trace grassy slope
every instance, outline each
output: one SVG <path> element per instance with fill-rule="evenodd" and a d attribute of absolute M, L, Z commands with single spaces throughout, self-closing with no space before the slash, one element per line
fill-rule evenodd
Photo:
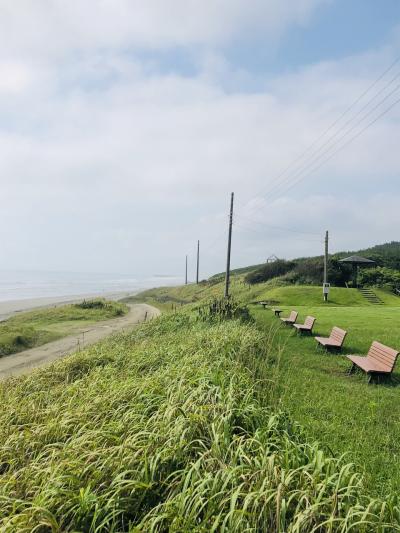
<path fill-rule="evenodd" d="M 262 283 L 251 286 L 243 282 L 243 276 L 236 276 L 232 278 L 231 291 L 234 296 L 245 303 L 272 300 L 281 305 L 322 305 L 322 288 L 313 286 L 294 286 L 276 287 L 270 283 Z M 213 284 L 190 284 L 186 286 L 156 288 L 144 292 L 137 296 L 126 299 L 127 302 L 144 301 L 155 303 L 164 311 L 172 310 L 172 306 L 180 306 L 191 302 L 200 301 L 207 298 L 218 297 L 223 293 L 223 282 Z M 355 306 L 377 308 L 366 300 L 357 289 L 332 288 L 328 304 L 323 305 L 336 306 Z M 400 297 L 381 290 L 375 290 L 376 294 L 380 297 L 385 304 L 395 307 L 400 307 Z"/>
<path fill-rule="evenodd" d="M 293 418 L 302 424 L 308 434 L 336 452 L 350 453 L 349 458 L 365 467 L 370 489 L 380 495 L 400 491 L 400 405 L 400 364 L 396 369 L 393 382 L 368 385 L 363 374 L 350 377 L 346 375 L 350 365 L 344 355 L 327 354 L 316 351 L 316 343 L 313 338 L 296 336 L 291 328 L 282 327 L 270 311 L 254 308 L 253 312 L 261 328 L 276 332 L 274 340 L 275 352 L 280 354 L 280 402 Z M 315 329 L 316 334 L 327 336 L 333 324 L 347 329 L 349 333 L 345 343 L 344 353 L 366 354 L 371 342 L 376 339 L 391 346 L 400 347 L 400 333 L 398 327 L 400 316 L 400 309 L 387 307 L 360 307 L 334 308 L 314 307 L 297 307 L 300 314 L 299 322 L 308 314 L 318 317 Z"/>
<path fill-rule="evenodd" d="M 47 309 L 43 309 L 22 313 L 0 323 L 0 356 L 14 353 L 46 343 L 68 335 L 85 325 L 116 317 L 127 312 L 126 305 L 115 302 L 105 302 L 95 307 L 83 308 L 78 305 L 68 305 Z"/>
<path fill-rule="evenodd" d="M 292 337 L 292 329 L 275 331 L 279 324 L 269 310 L 263 310 L 261 306 L 253 305 L 252 311 L 261 330 L 274 332 L 275 351 L 280 354 L 281 381 L 280 400 L 283 407 L 304 426 L 310 437 L 320 439 L 321 443 L 333 450 L 345 453 L 350 452 L 350 457 L 366 469 L 371 490 L 381 494 L 400 490 L 400 398 L 396 380 L 400 381 L 400 361 L 395 372 L 395 380 L 391 384 L 367 385 L 363 376 L 346 377 L 349 363 L 340 355 L 326 355 L 316 353 L 314 339 Z M 321 303 L 321 289 L 317 287 L 283 287 L 271 288 L 267 283 L 249 288 L 237 276 L 232 285 L 232 294 L 246 303 L 261 300 L 275 300 L 286 313 L 293 307 L 300 312 L 300 322 L 309 313 L 317 317 L 316 332 L 326 336 L 334 324 L 349 330 L 344 353 L 366 353 L 372 340 L 378 340 L 391 346 L 400 348 L 400 335 L 398 326 L 400 318 L 400 298 L 383 291 L 376 291 L 387 305 L 377 306 L 368 303 L 357 290 L 332 288 L 329 305 Z M 169 295 L 176 300 L 193 301 L 223 293 L 222 283 L 206 288 L 193 285 L 151 291 L 151 299 L 157 305 L 158 294 L 162 294 L 163 302 L 167 301 Z"/>
<path fill-rule="evenodd" d="M 192 532 L 294 531 L 308 533 L 317 525 L 327 521 L 321 531 L 346 531 L 354 524 L 353 532 L 393 531 L 400 526 L 400 511 L 394 500 L 384 506 L 378 501 L 371 503 L 353 466 L 324 454 L 317 446 L 306 442 L 298 427 L 274 408 L 275 389 L 273 381 L 258 382 L 255 378 L 274 370 L 268 358 L 268 337 L 254 326 L 233 322 L 214 324 L 197 322 L 182 314 L 164 317 L 124 335 L 119 335 L 29 376 L 11 380 L 0 386 L 0 469 L 0 530 L 14 532 L 47 531 L 124 532 Z M 388 524 L 386 530 L 379 526 L 383 521 Z"/>

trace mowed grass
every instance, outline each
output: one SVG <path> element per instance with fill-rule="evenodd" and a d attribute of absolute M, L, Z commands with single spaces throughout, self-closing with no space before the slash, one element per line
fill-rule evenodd
<path fill-rule="evenodd" d="M 286 287 L 279 287 L 268 289 L 264 292 L 261 292 L 260 296 L 265 296 L 265 300 L 273 300 L 281 305 L 320 306 L 323 299 L 321 287 L 301 286 L 290 286 Z M 376 305 L 369 303 L 359 290 L 351 289 L 332 287 L 330 291 L 328 303 L 324 303 L 324 307 L 349 306 L 376 308 Z M 373 291 L 381 298 L 385 305 L 400 307 L 400 297 L 381 290 L 377 289 Z"/>
<path fill-rule="evenodd" d="M 231 294 L 238 300 L 246 304 L 261 301 L 271 301 L 279 305 L 321 305 L 323 299 L 321 287 L 311 286 L 275 286 L 273 281 L 250 286 L 244 282 L 244 275 L 237 275 L 232 278 L 231 285 Z M 208 299 L 221 297 L 224 293 L 224 282 L 210 283 L 191 284 L 174 287 L 163 287 L 147 290 L 133 297 L 126 298 L 125 302 L 145 302 L 159 307 L 162 311 L 167 312 L 193 302 L 202 302 Z M 369 303 L 358 290 L 352 289 L 332 287 L 328 303 L 323 305 L 332 306 L 353 306 L 375 308 L 373 304 Z M 400 307 L 400 297 L 378 289 L 374 291 L 387 306 Z"/>
<path fill-rule="evenodd" d="M 275 364 L 280 370 L 272 374 L 279 379 L 276 404 L 287 410 L 289 416 L 300 423 L 311 438 L 318 439 L 322 446 L 335 452 L 348 453 L 349 460 L 354 460 L 365 471 L 370 491 L 383 497 L 400 491 L 400 374 L 400 359 L 395 370 L 392 381 L 368 385 L 363 374 L 346 376 L 350 363 L 341 355 L 316 352 L 314 338 L 293 336 L 292 328 L 281 328 L 279 320 L 274 317 L 271 310 L 265 310 L 259 305 L 251 305 L 251 310 L 259 328 L 273 337 Z M 366 354 L 374 339 L 400 350 L 400 298 L 384 291 L 375 291 L 386 304 L 382 306 L 370 304 L 356 289 L 332 288 L 328 304 L 322 303 L 322 291 L 320 287 L 289 286 L 285 287 L 274 287 L 267 283 L 250 287 L 244 284 L 240 276 L 234 278 L 231 287 L 233 296 L 244 303 L 249 303 L 262 300 L 274 302 L 288 314 L 292 308 L 298 310 L 300 322 L 309 314 L 317 318 L 315 334 L 328 336 L 334 324 L 349 331 L 343 353 Z M 223 283 L 210 286 L 189 286 L 162 289 L 162 297 L 165 303 L 169 295 L 198 303 L 206 302 L 212 297 L 223 294 Z M 152 290 L 153 302 L 157 305 L 157 290 Z"/>
<path fill-rule="evenodd" d="M 70 531 L 119 533 L 178 532 L 220 532 L 269 531 L 299 533 L 350 531 L 367 533 L 400 531 L 400 510 L 395 496 L 387 501 L 370 498 L 356 467 L 305 438 L 300 428 L 274 404 L 275 382 L 271 377 L 274 367 L 269 348 L 269 335 L 252 325 L 233 321 L 219 323 L 199 322 L 189 313 L 177 313 L 141 326 L 129 334 L 118 335 L 27 377 L 12 379 L 0 386 L 2 409 L 0 413 L 0 530 L 10 532 L 66 532 Z"/>
<path fill-rule="evenodd" d="M 351 365 L 345 356 L 316 350 L 316 340 L 307 336 L 298 337 L 293 328 L 282 326 L 271 310 L 253 306 L 252 310 L 260 329 L 273 332 L 274 350 L 280 367 L 279 378 L 279 403 L 296 420 L 301 423 L 310 437 L 318 439 L 326 448 L 342 453 L 348 453 L 349 460 L 354 460 L 365 469 L 370 490 L 382 496 L 400 491 L 400 360 L 397 365 L 392 380 L 382 381 L 377 384 L 368 384 L 363 372 L 350 377 L 346 374 Z M 344 328 L 349 332 L 342 352 L 365 355 L 374 339 L 400 350 L 400 308 L 382 306 L 352 307 L 302 306 L 294 305 L 289 307 L 283 306 L 282 317 L 293 308 L 299 312 L 298 322 L 302 322 L 308 314 L 317 317 L 314 334 L 327 337 L 333 325 Z"/>
<path fill-rule="evenodd" d="M 118 302 L 110 302 L 100 299 L 77 304 L 67 305 L 21 313 L 0 323 L 0 357 L 38 346 L 68 335 L 73 333 L 83 326 L 122 315 L 126 313 L 128 309 L 126 305 Z"/>

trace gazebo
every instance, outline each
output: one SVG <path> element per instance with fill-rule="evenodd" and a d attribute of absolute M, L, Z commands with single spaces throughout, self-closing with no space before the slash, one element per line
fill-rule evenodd
<path fill-rule="evenodd" d="M 355 288 L 359 287 L 358 286 L 358 271 L 360 266 L 371 266 L 376 264 L 375 261 L 365 258 L 358 256 L 351 256 L 340 260 L 341 263 L 347 264 L 351 264 L 353 269 L 353 283 Z"/>

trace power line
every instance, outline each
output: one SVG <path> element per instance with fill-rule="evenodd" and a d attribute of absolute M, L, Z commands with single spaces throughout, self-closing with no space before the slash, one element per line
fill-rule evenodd
<path fill-rule="evenodd" d="M 364 92 L 357 98 L 350 105 L 307 149 L 290 163 L 277 177 L 275 182 L 268 192 L 267 198 L 263 198 L 263 200 L 270 198 L 273 192 L 281 194 L 290 190 L 310 175 L 315 172 L 368 129 L 400 102 L 400 97 L 352 136 L 339 146 L 340 142 L 359 126 L 400 88 L 400 84 L 361 117 L 362 118 L 346 130 L 347 126 L 351 125 L 360 114 L 399 77 L 400 73 L 395 76 L 359 109 L 355 115 L 345 122 L 329 139 L 306 158 L 310 162 L 300 165 L 294 173 L 289 173 L 284 180 L 279 181 L 296 163 L 300 161 L 338 124 L 385 76 L 400 60 L 399 56 Z M 276 226 L 270 226 L 264 223 L 257 222 L 248 218 L 252 223 L 262 224 L 267 228 L 303 234 L 319 235 L 309 232 Z M 213 248 L 222 237 L 226 236 L 225 230 L 208 246 L 203 250 L 206 252 Z M 253 228 L 248 228 L 234 221 L 233 223 L 240 228 L 259 233 Z M 265 194 L 265 188 L 257 195 Z M 343 130 L 345 131 L 343 135 L 336 139 Z M 262 200 L 256 196 L 254 198 L 260 202 Z M 327 147 L 320 155 L 315 156 Z M 239 218 L 246 218 L 241 214 Z M 336 146 L 339 147 L 330 153 Z M 278 190 L 284 186 L 284 190 Z M 254 213 L 259 209 L 253 209 Z M 335 143 L 331 144 L 334 139 Z"/>
<path fill-rule="evenodd" d="M 236 222 L 234 222 L 235 227 L 239 228 L 240 229 L 261 235 L 265 237 L 265 231 L 240 224 Z M 320 239 L 309 239 L 301 238 L 300 241 L 303 242 L 321 243 L 323 241 Z"/>
<path fill-rule="evenodd" d="M 279 178 L 283 177 L 295 164 L 306 156 L 318 142 L 342 120 L 362 99 L 367 94 L 376 86 L 379 82 L 400 60 L 400 56 L 361 94 L 320 136 L 317 137 L 317 138 L 307 149 L 290 163 L 281 173 L 277 175 L 276 179 L 272 186 L 272 189 L 276 189 L 280 185 Z M 393 78 L 377 93 L 350 119 L 321 146 L 305 159 L 308 160 L 313 164 L 312 160 L 319 151 L 328 144 L 348 125 L 365 109 L 369 106 L 371 102 L 392 84 L 400 75 L 400 72 Z M 257 196 L 265 195 L 265 192 L 271 193 L 270 190 L 264 188 L 254 197 L 257 201 Z M 283 183 L 291 178 L 290 174 L 281 182 Z M 296 175 L 301 170 L 301 166 L 295 170 Z M 387 99 L 388 95 L 381 103 L 381 105 L 386 98 Z M 306 166 L 308 167 L 310 163 Z"/>
<path fill-rule="evenodd" d="M 305 175 L 300 177 L 288 187 L 284 193 L 289 191 L 296 185 L 302 181 L 307 177 L 319 169 L 331 159 L 340 151 L 347 146 L 357 138 L 374 124 L 382 117 L 388 113 L 392 108 L 400 102 L 400 98 L 395 101 L 387 108 L 370 122 L 353 136 L 349 139 L 341 146 L 331 154 L 327 158 Z"/>
<path fill-rule="evenodd" d="M 240 215 L 236 215 L 236 218 L 244 219 L 255 224 L 258 224 L 266 227 L 270 229 L 272 229 L 296 233 L 307 235 L 317 236 L 320 237 L 320 234 L 315 232 L 311 232 L 300 230 L 294 228 L 290 228 L 273 225 L 271 225 L 262 221 L 257 221 L 246 216 Z"/>
<path fill-rule="evenodd" d="M 383 116 L 398 103 L 398 99 L 394 102 L 385 110 L 358 132 L 331 154 L 328 153 L 334 148 L 372 114 L 389 98 L 400 89 L 400 84 L 399 84 L 370 110 L 362 116 L 360 120 L 358 121 L 321 154 L 304 167 L 300 169 L 292 175 L 288 177 L 280 183 L 274 185 L 269 192 L 268 196 L 263 198 L 264 202 L 268 198 L 270 199 L 273 194 L 282 194 L 292 188 L 291 183 L 297 184 L 316 170 L 332 158 L 339 151 L 360 135 L 380 118 Z M 252 212 L 256 212 L 264 206 L 260 206 L 253 209 Z M 319 160 L 323 160 L 317 167 L 312 168 Z M 305 171 L 307 173 L 302 176 Z M 284 188 L 286 184 L 288 187 Z M 310 172 L 307 171 L 311 168 Z"/>

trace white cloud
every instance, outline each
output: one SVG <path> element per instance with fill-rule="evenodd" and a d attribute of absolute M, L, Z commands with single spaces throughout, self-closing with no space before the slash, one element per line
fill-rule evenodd
<path fill-rule="evenodd" d="M 32 73 L 26 65 L 20 63 L 3 61 L 4 62 L 0 62 L 0 92 L 5 97 L 10 93 L 20 93 L 28 89 L 32 80 Z"/>
<path fill-rule="evenodd" d="M 83 2 L 79 0 L 38 0 L 34 3 L 30 0 L 3 0 L 0 7 L 0 47 L 7 55 L 10 51 L 39 52 L 49 55 L 66 52 L 135 46 L 154 48 L 168 46 L 212 45 L 228 42 L 250 31 L 262 32 L 275 38 L 294 24 L 305 24 L 317 7 L 330 0 L 299 0 L 295 2 L 279 0 L 207 0 L 200 2 L 196 0 L 87 0 Z"/>
<path fill-rule="evenodd" d="M 241 36 L 242 32 L 262 27 L 277 35 L 293 24 L 305 23 L 319 2 L 252 2 L 236 1 L 204 2 L 121 2 L 2 2 L 0 9 L 0 41 L 6 61 L 8 73 L 0 84 L 0 91 L 7 91 L 7 98 L 0 98 L 0 166 L 2 254 L 9 266 L 96 270 L 148 272 L 151 264 L 174 273 L 180 255 L 191 249 L 199 236 L 205 249 L 225 228 L 229 191 L 236 191 L 238 206 L 261 191 L 268 192 L 283 168 L 309 145 L 390 62 L 394 54 L 390 47 L 357 57 L 302 68 L 285 76 L 277 75 L 256 92 L 240 90 L 241 81 L 252 73 L 237 72 L 215 45 Z M 395 237 L 393 229 L 399 222 L 393 194 L 400 158 L 395 142 L 399 135 L 400 110 L 396 109 L 347 149 L 293 190 L 277 189 L 257 215 L 252 212 L 258 201 L 243 212 L 258 223 L 244 222 L 249 228 L 245 239 L 235 230 L 235 264 L 262 260 L 271 252 L 291 256 L 318 252 L 320 244 L 312 238 L 300 240 L 291 232 L 264 231 L 262 224 L 300 228 L 313 233 L 331 229 L 338 247 L 351 248 Z M 198 74 L 164 74 L 148 68 L 148 62 L 133 50 L 120 52 L 126 46 L 192 46 L 200 43 L 207 46 L 197 59 Z M 223 267 L 225 244 L 222 239 L 203 257 L 203 265 L 210 273 Z M 376 212 L 379 223 L 371 221 L 370 212 Z M 223 90 L 232 79 L 235 90 Z M 382 186 L 390 191 L 380 197 Z"/>

